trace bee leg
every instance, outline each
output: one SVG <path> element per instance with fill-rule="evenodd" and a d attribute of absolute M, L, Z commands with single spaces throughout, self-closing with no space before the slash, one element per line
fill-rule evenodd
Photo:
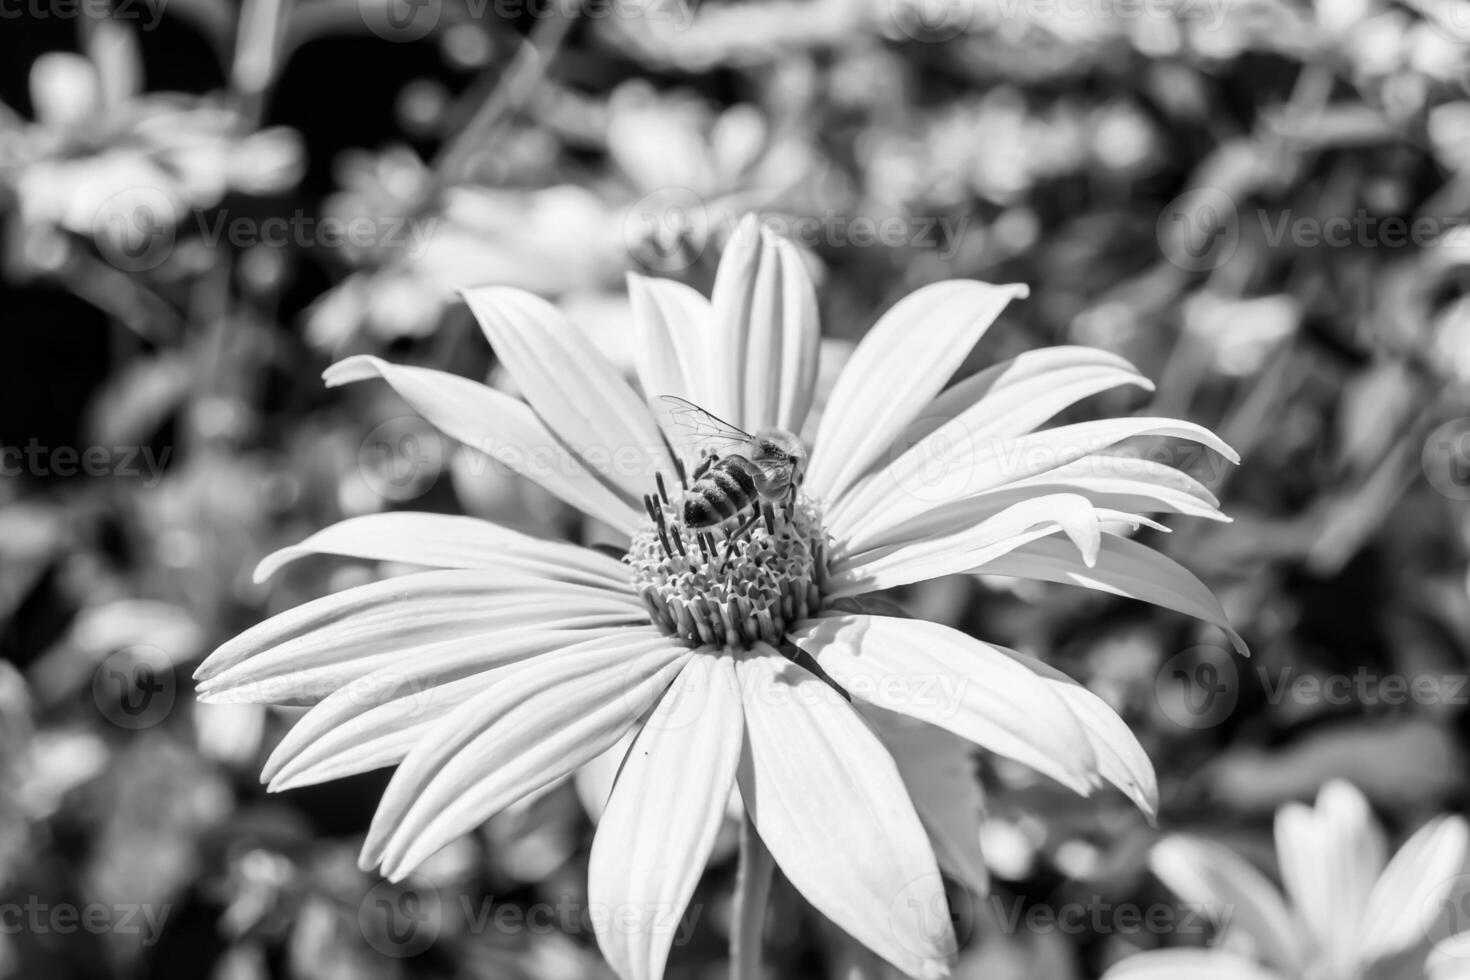
<path fill-rule="evenodd" d="M 762 503 L 761 512 L 765 521 L 765 525 L 769 535 L 774 536 L 776 532 L 775 512 L 772 506 L 768 503 Z"/>
<path fill-rule="evenodd" d="M 760 516 L 759 511 L 753 511 L 749 519 L 743 523 L 740 527 L 728 536 L 726 541 L 725 558 L 728 559 L 732 553 L 735 545 L 741 537 L 747 534 L 758 520 Z"/>
<path fill-rule="evenodd" d="M 715 453 L 705 457 L 692 473 L 691 480 L 697 481 L 707 474 L 717 461 L 719 457 Z"/>

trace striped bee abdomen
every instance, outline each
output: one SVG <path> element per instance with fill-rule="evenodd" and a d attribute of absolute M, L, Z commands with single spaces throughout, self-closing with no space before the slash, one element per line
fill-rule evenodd
<path fill-rule="evenodd" d="M 749 505 L 757 496 L 755 482 L 746 468 L 747 463 L 742 457 L 726 457 L 714 465 L 706 475 L 692 485 L 684 502 L 684 521 L 691 527 L 707 527 L 729 519 Z"/>

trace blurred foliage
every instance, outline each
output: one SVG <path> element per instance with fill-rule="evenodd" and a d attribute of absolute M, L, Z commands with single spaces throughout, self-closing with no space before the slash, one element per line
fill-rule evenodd
<path fill-rule="evenodd" d="M 386 774 L 267 797 L 255 775 L 297 711 L 194 704 L 188 673 L 213 645 L 264 615 L 376 573 L 356 565 L 307 563 L 267 590 L 249 577 L 259 557 L 339 517 L 401 507 L 473 513 L 542 533 L 597 537 L 554 499 L 434 436 L 381 386 L 326 393 L 318 371 L 346 353 L 373 352 L 505 383 L 454 292 L 470 284 L 514 284 L 558 300 L 616 362 L 629 365 L 625 271 L 672 275 L 704 290 L 735 217 L 752 208 L 806 246 L 835 363 L 876 313 L 918 284 L 955 276 L 1030 283 L 1033 293 L 986 337 L 967 369 L 1042 343 L 1087 343 L 1123 353 L 1159 383 L 1149 411 L 1211 425 L 1245 457 L 1235 472 L 1186 459 L 1236 523 L 1178 522 L 1156 543 L 1217 589 L 1255 656 L 1240 662 L 1204 626 L 1096 593 L 981 578 L 937 582 L 896 597 L 921 614 L 1048 657 L 1107 698 L 1137 730 L 1160 772 L 1163 827 L 1218 837 L 1269 868 L 1270 812 L 1338 775 L 1361 785 L 1397 835 L 1444 808 L 1464 811 L 1470 621 L 1470 16 L 1462 0 L 950 0 L 762 0 L 689 6 L 682 0 L 610 0 L 583 8 L 506 0 L 171 0 L 117 3 L 112 18 L 41 2 L 0 38 L 0 205 L 6 345 L 0 368 L 0 750 L 0 907 L 107 909 L 108 929 L 0 929 L 0 978 L 604 978 L 582 903 L 595 788 L 564 786 L 495 820 L 425 870 L 434 942 L 405 947 L 353 857 Z M 1021 770 L 985 763 L 991 898 L 952 893 L 965 977 L 1086 978 L 1132 950 L 1180 941 L 1144 932 L 1016 928 L 1017 909 L 1164 900 L 1143 862 L 1156 833 L 1120 796 L 1081 801 Z M 882 970 L 778 889 L 768 954 L 778 976 L 857 976 Z M 669 976 L 722 977 L 732 861 L 725 847 L 702 884 Z M 1428 694 L 1391 695 L 1383 678 L 1437 682 Z M 120 928 L 119 909 L 153 910 L 158 927 Z"/>

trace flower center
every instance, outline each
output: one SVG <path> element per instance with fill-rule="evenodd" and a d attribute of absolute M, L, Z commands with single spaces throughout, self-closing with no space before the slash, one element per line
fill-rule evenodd
<path fill-rule="evenodd" d="M 634 588 L 640 593 L 655 626 L 691 645 L 748 648 L 759 640 L 779 646 L 789 626 L 819 610 L 821 598 L 819 586 L 825 577 L 825 536 L 817 509 L 806 499 L 773 511 L 770 526 L 763 516 L 748 524 L 753 513 L 748 509 L 716 527 L 691 528 L 683 518 L 685 493 L 677 490 L 671 497 L 660 480 L 660 496 L 646 498 L 651 518 L 632 540 L 625 561 L 632 567 Z"/>

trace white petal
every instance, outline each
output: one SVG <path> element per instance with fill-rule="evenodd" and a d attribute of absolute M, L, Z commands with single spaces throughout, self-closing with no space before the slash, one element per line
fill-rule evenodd
<path fill-rule="evenodd" d="M 1289 980 L 1286 976 L 1276 973 L 1233 954 L 1218 950 L 1164 950 L 1148 952 L 1122 960 L 1104 974 L 1104 980 Z"/>
<path fill-rule="evenodd" d="M 939 396 L 906 432 L 906 440 L 891 447 L 887 464 L 855 494 L 854 506 L 861 508 L 872 487 L 900 486 L 920 495 L 936 492 L 954 481 L 952 474 L 944 473 L 936 488 L 935 467 L 969 467 L 971 457 L 981 448 L 1025 435 L 1075 402 L 1108 389 L 1127 384 L 1151 390 L 1152 385 L 1121 357 L 1084 347 L 1056 347 L 1030 351 L 983 371 Z M 967 453 L 955 453 L 959 447 L 968 447 Z"/>
<path fill-rule="evenodd" d="M 429 513 L 391 512 L 349 518 L 317 532 L 296 545 L 279 550 L 263 559 L 255 569 L 256 582 L 264 581 L 288 563 L 312 554 L 327 554 L 450 569 L 498 569 L 521 572 L 551 580 L 619 589 L 627 587 L 629 570 L 621 562 L 586 547 L 538 539 L 481 519 Z"/>
<path fill-rule="evenodd" d="M 636 501 L 652 489 L 655 472 L 673 473 L 659 430 L 646 404 L 584 333 L 568 321 L 555 307 L 531 293 L 507 287 L 485 287 L 463 290 L 463 296 L 498 356 L 522 391 L 527 402 L 558 437 L 608 481 Z"/>
<path fill-rule="evenodd" d="M 1084 496 L 1095 508 L 1139 515 L 1158 512 L 1179 513 L 1228 523 L 1212 494 L 1189 475 L 1158 462 L 1107 455 L 1092 455 L 1031 478 L 992 489 L 962 500 L 944 504 L 901 523 L 862 520 L 867 536 L 854 537 L 850 521 L 828 525 L 836 539 L 848 542 L 848 547 L 865 549 L 959 533 L 1015 504 L 1037 497 L 1067 494 Z"/>
<path fill-rule="evenodd" d="M 1084 727 L 1046 681 L 995 648 L 949 627 L 927 621 L 874 615 L 837 615 L 809 621 L 788 632 L 790 640 L 813 656 L 826 672 L 854 697 L 946 729 L 998 754 L 1026 764 L 1086 796 L 1095 784 L 1098 761 Z"/>
<path fill-rule="evenodd" d="M 599 821 L 613 787 L 636 733 L 630 730 L 609 748 L 579 768 L 573 776 L 574 785 L 580 801 L 594 824 Z"/>
<path fill-rule="evenodd" d="M 1215 843 L 1187 837 L 1168 837 L 1156 845 L 1150 854 L 1150 869 L 1181 901 L 1213 909 L 1219 924 L 1232 933 L 1238 930 L 1250 938 L 1260 958 L 1291 977 L 1303 971 L 1308 956 L 1295 929 L 1295 920 L 1277 889 L 1263 874 L 1227 848 Z"/>
<path fill-rule="evenodd" d="M 696 653 L 671 685 L 634 741 L 598 826 L 590 855 L 589 906 L 607 913 L 594 918 L 598 940 L 610 964 L 623 980 L 660 980 L 677 930 L 723 823 L 743 744 L 743 711 L 732 658 L 719 654 Z"/>
<path fill-rule="evenodd" d="M 750 432 L 771 426 L 799 432 L 812 401 L 818 364 L 819 327 L 816 294 L 806 267 L 795 246 L 760 227 L 756 217 L 749 215 L 739 223 L 721 259 L 713 291 L 712 302 L 720 354 L 711 365 L 717 406 L 704 407 Z"/>
<path fill-rule="evenodd" d="M 632 627 L 606 627 L 580 630 L 509 630 L 421 649 L 416 655 L 359 677 L 335 691 L 298 721 L 269 758 L 261 775 L 273 792 L 329 780 L 398 763 L 441 716 L 497 681 L 496 669 L 600 637 L 614 636 Z"/>
<path fill-rule="evenodd" d="M 360 861 L 364 869 L 380 864 L 388 877 L 399 880 L 434 853 L 517 800 L 566 775 L 608 748 L 646 713 L 691 655 L 689 649 L 675 646 L 650 627 L 592 641 L 503 669 L 493 685 L 446 714 L 429 730 L 399 766 L 375 814 Z"/>
<path fill-rule="evenodd" d="M 358 355 L 335 364 L 323 374 L 329 387 L 380 376 L 436 429 L 524 475 L 569 504 L 631 536 L 643 525 L 643 513 L 632 504 L 640 494 L 621 495 L 580 458 L 573 456 L 525 403 L 481 384 L 440 371 L 394 365 L 372 356 Z"/>
<path fill-rule="evenodd" d="M 999 286 L 973 281 L 954 280 L 931 284 L 906 296 L 885 313 L 861 340 L 837 382 L 822 417 L 806 481 L 806 491 L 820 500 L 835 501 L 879 456 L 951 379 L 979 338 L 1011 300 L 1027 296 L 1027 286 L 1016 284 Z"/>
<path fill-rule="evenodd" d="M 1232 462 L 1239 462 L 1233 450 L 1210 431 L 1192 423 L 1160 418 L 1124 418 L 1075 423 L 1011 438 L 990 437 L 982 432 L 974 438 L 938 444 L 920 462 L 924 468 L 915 472 L 879 470 L 841 500 L 834 509 L 827 525 L 845 537 L 876 536 L 886 527 L 895 526 L 933 510 L 963 501 L 984 492 L 1031 478 L 1106 450 L 1124 440 L 1144 436 L 1165 436 L 1194 441 L 1211 448 Z"/>
<path fill-rule="evenodd" d="M 1292 803 L 1278 810 L 1275 825 L 1275 840 L 1282 878 L 1287 894 L 1326 958 L 1341 970 L 1348 969 L 1370 890 L 1384 867 L 1386 844 L 1362 793 L 1346 782 L 1335 780 L 1321 787 L 1315 809 Z"/>
<path fill-rule="evenodd" d="M 999 575 L 1076 585 L 1147 602 L 1197 618 L 1216 626 L 1227 633 L 1239 652 L 1247 653 L 1245 644 L 1230 626 L 1223 607 L 1206 586 L 1183 566 L 1159 552 L 1126 538 L 1104 534 L 1095 566 L 1087 568 L 1079 560 L 1075 548 L 1055 539 L 1043 538 L 1030 542 L 976 569 L 978 573 Z"/>
<path fill-rule="evenodd" d="M 849 705 L 829 686 L 763 643 L 736 661 L 747 720 L 747 747 L 740 764 L 739 785 L 752 821 L 784 874 L 805 898 L 844 931 L 913 978 L 945 977 L 956 947 L 941 880 L 930 844 L 891 756 Z"/>
<path fill-rule="evenodd" d="M 645 396 L 650 399 L 673 394 L 704 406 L 710 397 L 709 366 L 714 348 L 713 317 L 709 301 L 690 286 L 671 280 L 647 278 L 629 272 L 627 280 L 637 339 L 635 347 L 635 363 Z"/>
<path fill-rule="evenodd" d="M 989 882 L 979 838 L 984 809 L 983 795 L 976 770 L 975 748 L 969 742 L 945 730 L 861 701 L 852 703 L 890 753 L 934 849 L 939 866 L 979 895 L 987 894 Z"/>
<path fill-rule="evenodd" d="M 1099 774 L 1125 794 L 1150 818 L 1157 816 L 1158 796 L 1156 775 L 1151 762 L 1132 731 L 1107 702 L 1060 670 L 1038 659 L 1005 647 L 995 646 L 996 650 L 1011 658 L 1042 678 L 1082 724 L 1097 756 Z"/>
<path fill-rule="evenodd" d="M 1427 958 L 1424 972 L 1427 980 L 1470 980 L 1470 931 L 1462 931 L 1440 940 Z"/>
<path fill-rule="evenodd" d="M 866 549 L 862 540 L 841 540 L 830 564 L 826 593 L 832 597 L 850 596 L 975 569 L 1047 535 L 1063 532 L 1070 540 L 1082 565 L 1092 565 L 1102 544 L 1101 521 L 1104 516 L 1086 498 L 1076 494 L 1056 494 L 1026 499 L 974 524 L 948 534 Z"/>
<path fill-rule="evenodd" d="M 1441 913 L 1454 887 L 1462 881 L 1470 832 L 1464 819 L 1458 816 L 1444 816 L 1431 821 L 1414 834 L 1393 857 L 1370 893 L 1359 939 L 1357 961 L 1367 963 L 1390 956 L 1426 939 L 1433 918 Z"/>
<path fill-rule="evenodd" d="M 646 622 L 646 614 L 632 595 L 601 588 L 545 582 L 518 574 L 454 570 L 411 574 L 345 590 L 285 611 L 249 629 L 221 645 L 195 672 L 200 697 L 212 701 L 258 701 L 281 704 L 312 704 L 350 680 L 411 657 L 424 648 L 447 641 L 467 640 L 514 628 L 578 628 Z"/>

